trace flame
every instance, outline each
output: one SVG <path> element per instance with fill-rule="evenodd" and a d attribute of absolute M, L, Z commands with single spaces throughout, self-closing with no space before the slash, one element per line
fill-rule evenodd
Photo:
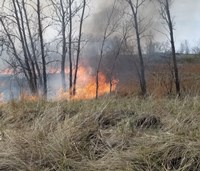
<path fill-rule="evenodd" d="M 92 69 L 81 66 L 80 66 L 78 70 L 78 72 L 77 76 L 78 76 L 77 80 L 76 95 L 72 98 L 76 100 L 87 99 L 92 99 L 96 97 L 96 75 L 95 77 L 92 73 Z M 100 72 L 99 75 L 99 84 L 98 95 L 100 96 L 110 93 L 110 84 L 107 80 L 105 75 L 104 74 Z M 62 99 L 69 98 L 69 92 L 66 92 L 60 91 L 59 99 Z M 114 91 L 115 90 L 118 83 L 118 81 L 117 80 L 113 80 L 112 83 L 112 91 Z"/>
<path fill-rule="evenodd" d="M 50 67 L 49 69 L 48 67 L 47 73 L 50 74 L 60 74 L 61 73 L 61 69 L 59 68 Z M 69 69 L 67 68 L 65 68 L 65 74 L 69 74 Z"/>
<path fill-rule="evenodd" d="M 12 69 L 6 68 L 8 69 L 1 70 L 0 73 L 2 75 L 12 75 L 14 73 Z"/>
<path fill-rule="evenodd" d="M 30 93 L 26 92 L 22 92 L 19 97 L 19 100 L 24 101 L 37 101 L 42 97 L 40 97 L 37 95 L 31 95 Z"/>
<path fill-rule="evenodd" d="M 77 78 L 76 91 L 76 95 L 71 98 L 70 97 L 70 91 L 64 92 L 61 90 L 57 91 L 57 96 L 54 98 L 60 100 L 63 99 L 73 99 L 77 100 L 88 99 L 92 99 L 96 97 L 96 75 L 93 74 L 93 72 L 92 68 L 88 67 L 80 66 L 78 69 Z M 99 72 L 99 84 L 98 95 L 101 96 L 110 93 L 110 84 L 106 77 L 103 73 Z M 19 97 L 19 100 L 37 101 L 41 98 L 37 95 L 31 95 L 30 92 L 22 92 Z M 56 68 L 49 68 L 48 73 L 55 74 L 60 74 L 60 69 Z M 115 91 L 118 81 L 116 80 L 112 80 L 112 91 Z M 13 73 L 13 71 L 8 69 L 7 69 L 2 72 L 0 72 L 2 74 L 9 75 Z M 3 94 L 1 92 L 0 94 L 0 102 L 1 104 L 4 100 Z M 66 75 L 67 74 L 69 74 L 69 70 L 67 67 L 65 70 Z M 73 72 L 74 74 L 74 69 Z"/>
<path fill-rule="evenodd" d="M 47 73 L 52 74 L 59 74 L 60 73 L 60 69 L 51 67 L 51 68 L 48 69 Z"/>

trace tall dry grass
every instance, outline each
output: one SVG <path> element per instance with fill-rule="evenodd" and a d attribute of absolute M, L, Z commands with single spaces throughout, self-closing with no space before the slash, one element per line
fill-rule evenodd
<path fill-rule="evenodd" d="M 176 90 L 174 82 L 174 78 L 172 69 L 168 64 L 164 63 L 160 63 L 156 64 L 151 64 L 147 65 L 146 71 L 146 75 L 147 89 L 149 95 L 159 98 L 163 98 L 167 96 L 173 96 L 176 94 Z M 199 61 L 195 61 L 190 63 L 189 62 L 185 62 L 179 63 L 179 75 L 180 79 L 181 93 L 183 96 L 188 95 L 194 96 L 200 94 L 200 63 Z M 117 94 L 121 95 L 122 96 L 132 95 L 136 95 L 140 93 L 141 92 L 140 87 L 140 85 L 137 79 L 133 80 L 134 79 L 130 79 L 130 81 L 125 83 L 125 84 L 122 83 L 118 86 L 117 90 Z"/>
<path fill-rule="evenodd" d="M 125 98 L 107 97 L 98 100 L 82 101 L 76 101 L 72 102 L 66 101 L 50 102 L 42 101 L 29 101 L 13 102 L 0 106 L 0 170 L 9 171 L 114 171 L 170 171 L 174 170 L 185 171 L 200 171 L 200 97 L 186 97 L 182 99 L 174 98 L 176 99 L 164 98 L 156 99 L 152 97 L 145 99 L 134 97 Z"/>

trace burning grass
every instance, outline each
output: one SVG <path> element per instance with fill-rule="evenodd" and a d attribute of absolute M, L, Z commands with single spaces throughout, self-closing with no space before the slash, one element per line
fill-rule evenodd
<path fill-rule="evenodd" d="M 106 97 L 98 100 L 82 101 L 75 101 L 71 102 L 67 101 L 48 102 L 40 100 L 36 101 L 30 101 L 12 102 L 7 104 L 3 104 L 0 109 L 0 170 L 11 171 L 17 171 L 21 170 L 32 171 L 42 170 L 49 171 L 105 171 L 103 170 L 112 171 L 151 171 L 175 171 L 200 171 L 200 112 L 200 97 L 187 97 L 183 99 L 155 99 L 151 96 L 146 99 L 141 99 L 136 97 L 126 98 L 118 98 Z"/>
<path fill-rule="evenodd" d="M 77 82 L 76 89 L 76 95 L 72 97 L 70 97 L 70 91 L 68 91 L 64 92 L 62 89 L 58 91 L 57 99 L 61 100 L 68 99 L 81 100 L 94 99 L 96 96 L 96 77 L 93 72 L 92 68 L 88 67 L 80 66 L 78 72 Z M 100 72 L 99 75 L 99 82 L 98 95 L 101 96 L 102 96 L 116 90 L 116 89 L 118 82 L 117 80 L 113 79 L 111 83 L 109 81 L 104 73 Z M 111 88 L 111 84 L 112 82 L 112 86 Z"/>

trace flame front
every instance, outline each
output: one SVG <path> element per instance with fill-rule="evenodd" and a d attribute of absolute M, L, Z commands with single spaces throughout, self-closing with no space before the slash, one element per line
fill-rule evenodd
<path fill-rule="evenodd" d="M 78 74 L 76 90 L 76 95 L 72 98 L 75 99 L 92 99 L 96 97 L 96 76 L 92 74 L 92 70 L 89 68 L 88 68 L 81 66 L 80 68 L 79 66 Z M 107 80 L 105 75 L 104 74 L 100 72 L 99 75 L 99 84 L 98 95 L 100 96 L 110 93 L 110 84 Z M 68 98 L 69 96 L 69 92 L 64 93 L 63 91 L 59 96 L 60 99 Z M 117 80 L 113 80 L 112 83 L 112 91 L 115 91 L 118 81 Z"/>
<path fill-rule="evenodd" d="M 0 73 L 2 75 L 11 75 L 15 72 L 11 69 L 7 68 L 8 69 L 1 70 Z"/>
<path fill-rule="evenodd" d="M 96 97 L 96 76 L 93 72 L 93 69 L 89 67 L 80 66 L 78 69 L 77 78 L 76 88 L 76 92 L 75 96 L 71 97 L 70 98 L 69 92 L 71 91 L 63 92 L 62 90 L 58 90 L 57 95 L 58 96 L 52 97 L 59 100 L 62 99 L 69 99 L 69 98 L 77 100 L 90 99 L 92 99 Z M 118 81 L 116 80 L 112 80 L 112 88 L 109 81 L 106 77 L 102 72 L 99 72 L 99 77 L 98 75 L 99 81 L 98 92 L 98 96 L 102 96 L 109 93 L 111 88 L 113 92 L 114 90 L 115 92 Z M 28 92 L 25 91 L 20 94 L 19 99 L 22 100 L 36 101 L 40 99 L 41 98 L 37 95 L 32 95 Z M 49 68 L 48 73 L 53 74 L 60 74 L 60 69 L 56 68 Z M 1 74 L 7 75 L 14 74 L 12 70 L 7 69 L 1 72 L 0 73 Z M 3 93 L 0 93 L 0 103 L 4 103 L 4 97 Z M 67 67 L 65 70 L 65 74 L 69 74 L 69 70 Z M 74 69 L 73 72 L 74 74 Z"/>
<path fill-rule="evenodd" d="M 35 95 L 31 95 L 31 94 L 26 92 L 22 92 L 19 97 L 19 100 L 24 101 L 37 101 L 42 98 L 39 97 L 41 96 Z"/>

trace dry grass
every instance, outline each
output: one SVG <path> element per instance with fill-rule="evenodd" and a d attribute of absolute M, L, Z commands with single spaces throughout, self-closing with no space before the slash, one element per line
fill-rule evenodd
<path fill-rule="evenodd" d="M 176 91 L 173 77 L 171 72 L 172 72 L 170 66 L 165 63 L 160 63 L 156 64 L 148 64 L 146 70 L 146 74 L 147 90 L 150 95 L 158 98 L 162 98 L 168 96 L 175 95 Z M 195 61 L 191 63 L 185 62 L 179 62 L 179 73 L 181 90 L 181 94 L 184 95 L 188 95 L 195 96 L 195 95 L 200 93 L 200 63 L 198 58 L 198 61 Z M 117 88 L 117 92 L 118 94 L 123 96 L 130 95 L 135 95 L 139 93 L 141 91 L 139 83 L 137 79 L 133 79 L 129 78 L 131 79 L 127 82 L 123 84 L 122 82 Z"/>
<path fill-rule="evenodd" d="M 69 102 L 65 101 L 53 102 L 38 101 L 33 102 L 29 101 L 13 102 L 1 106 L 0 111 L 0 170 L 9 171 L 110 171 L 200 171 L 200 97 L 186 97 L 183 99 L 155 99 L 151 97 L 144 99 L 134 97 L 128 98 L 119 98 L 107 97 L 99 100 Z"/>

